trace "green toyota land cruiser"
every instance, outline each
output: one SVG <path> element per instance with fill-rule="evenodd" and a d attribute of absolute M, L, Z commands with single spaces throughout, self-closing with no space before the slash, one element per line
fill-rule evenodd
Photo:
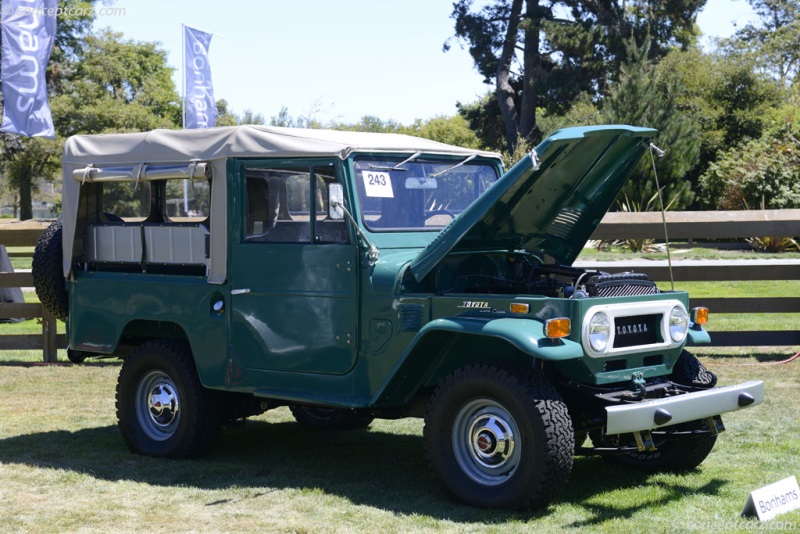
<path fill-rule="evenodd" d="M 430 468 L 453 497 L 483 507 L 540 507 L 552 500 L 567 481 L 576 454 L 600 454 L 614 462 L 651 470 L 692 469 L 706 459 L 723 427 L 720 414 L 763 402 L 764 388 L 760 380 L 716 388 L 716 379 L 684 347 L 708 341 L 706 308 L 689 309 L 687 293 L 660 289 L 643 274 L 588 271 L 571 265 L 657 132 L 623 125 L 560 129 L 504 174 L 499 156 L 402 135 L 242 126 L 225 128 L 71 137 L 63 156 L 63 216 L 43 234 L 34 254 L 33 274 L 40 301 L 67 324 L 70 359 L 114 357 L 123 359 L 115 398 L 121 436 L 133 451 L 153 456 L 182 457 L 202 454 L 225 423 L 287 405 L 300 424 L 344 428 L 366 427 L 375 418 L 424 417 L 424 444 Z"/>

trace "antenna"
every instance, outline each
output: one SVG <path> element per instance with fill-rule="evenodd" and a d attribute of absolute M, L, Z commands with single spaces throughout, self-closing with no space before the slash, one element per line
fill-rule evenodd
<path fill-rule="evenodd" d="M 649 151 L 651 159 L 657 191 L 664 230 L 665 242 L 665 246 L 667 254 L 669 273 L 670 277 L 671 289 L 673 291 L 675 290 L 673 273 L 670 250 L 670 246 L 667 229 L 665 210 L 662 196 L 656 169 L 654 153 L 660 158 L 665 156 L 665 151 L 656 146 L 652 142 L 649 145 Z"/>

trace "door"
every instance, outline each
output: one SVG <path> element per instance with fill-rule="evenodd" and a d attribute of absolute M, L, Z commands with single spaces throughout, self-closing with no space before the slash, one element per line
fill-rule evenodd
<path fill-rule="evenodd" d="M 352 244 L 345 221 L 328 219 L 328 185 L 337 181 L 333 164 L 311 166 L 262 166 L 244 167 L 241 172 L 245 201 L 237 206 L 244 226 L 242 238 L 231 247 L 230 270 L 231 292 L 231 340 L 233 356 L 243 368 L 335 374 L 347 373 L 355 363 L 357 348 L 358 307 L 357 302 L 357 246 Z"/>

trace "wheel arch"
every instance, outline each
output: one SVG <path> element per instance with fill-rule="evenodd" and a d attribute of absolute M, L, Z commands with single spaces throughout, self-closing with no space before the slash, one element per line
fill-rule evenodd
<path fill-rule="evenodd" d="M 430 322 L 418 333 L 390 375 L 390 379 L 379 389 L 373 401 L 373 405 L 394 406 L 408 404 L 421 389 L 434 387 L 446 376 L 458 368 L 480 361 L 488 360 L 530 368 L 536 360 L 562 360 L 580 358 L 583 354 L 580 344 L 566 340 L 551 340 L 544 336 L 542 323 L 534 320 L 504 318 L 478 321 L 473 318 L 446 318 Z"/>

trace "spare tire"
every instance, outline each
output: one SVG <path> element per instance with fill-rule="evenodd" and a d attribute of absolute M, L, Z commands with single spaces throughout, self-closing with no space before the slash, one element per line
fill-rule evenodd
<path fill-rule="evenodd" d="M 43 306 L 58 319 L 66 320 L 68 313 L 68 297 L 66 289 L 62 265 L 62 222 L 60 218 L 54 222 L 43 232 L 34 250 L 32 266 L 32 274 L 35 290 Z"/>

